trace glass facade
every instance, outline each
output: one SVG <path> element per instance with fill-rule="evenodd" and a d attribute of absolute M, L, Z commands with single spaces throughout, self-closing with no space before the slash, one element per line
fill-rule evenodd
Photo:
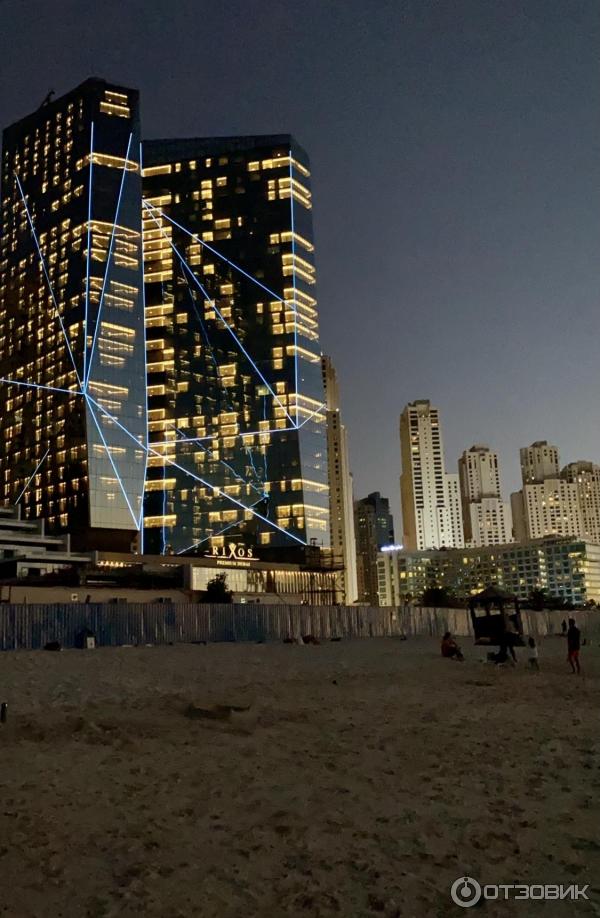
<path fill-rule="evenodd" d="M 139 105 L 137 92 L 93 79 L 6 129 L 3 135 L 2 176 L 2 238 L 0 250 L 0 397 L 0 503 L 20 503 L 24 517 L 45 517 L 51 532 L 70 531 L 77 545 L 128 547 L 140 524 L 145 477 L 146 407 L 142 242 L 140 209 L 141 193 Z"/>
<path fill-rule="evenodd" d="M 287 547 L 313 543 L 326 547 L 329 543 L 329 506 L 324 392 L 321 372 L 311 208 L 310 170 L 306 153 L 287 135 L 145 142 L 143 158 L 145 295 L 148 362 L 149 450 L 145 508 L 144 551 L 152 553 L 203 552 L 231 537 L 262 546 Z"/>

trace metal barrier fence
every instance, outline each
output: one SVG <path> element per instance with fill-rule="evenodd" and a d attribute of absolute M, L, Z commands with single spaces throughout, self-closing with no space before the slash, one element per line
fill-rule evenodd
<path fill-rule="evenodd" d="M 280 641 L 286 638 L 310 634 L 318 638 L 388 636 L 399 632 L 395 610 L 366 607 L 319 607 L 248 604 L 116 604 L 0 605 L 0 650 L 43 648 L 46 643 L 57 640 L 65 648 L 77 646 L 79 636 L 86 630 L 94 634 L 98 646 L 118 646 L 134 644 L 161 644 L 202 641 L 211 642 L 238 641 Z"/>
<path fill-rule="evenodd" d="M 472 631 L 469 613 L 463 609 L 441 609 L 410 607 L 403 609 L 388 608 L 327 606 L 323 607 L 247 604 L 116 604 L 0 605 L 0 650 L 43 648 L 46 643 L 57 640 L 65 648 L 77 646 L 78 638 L 86 629 L 93 634 L 98 646 L 118 646 L 134 644 L 161 644 L 202 641 L 209 642 L 238 641 L 242 642 L 277 641 L 309 634 L 319 639 L 425 635 L 439 637 L 447 630 L 457 635 L 471 635 Z M 569 613 L 550 611 L 522 613 L 525 633 L 540 636 L 560 633 L 562 621 L 573 614 L 584 633 L 600 636 L 600 611 Z"/>

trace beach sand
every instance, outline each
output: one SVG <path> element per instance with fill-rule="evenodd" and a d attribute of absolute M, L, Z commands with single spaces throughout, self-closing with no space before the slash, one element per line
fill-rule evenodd
<path fill-rule="evenodd" d="M 600 916 L 600 646 L 582 648 L 583 678 L 569 675 L 563 639 L 550 637 L 540 645 L 541 673 L 528 672 L 523 648 L 516 669 L 495 668 L 480 661 L 486 654 L 463 638 L 465 664 L 440 659 L 437 639 L 371 639 L 307 646 L 237 644 L 4 653 L 0 657 L 0 699 L 9 701 L 8 723 L 0 727 L 0 914 L 16 918 L 107 918 L 114 915 L 170 918 L 260 916 L 440 916 L 471 913 L 450 903 L 450 885 L 465 874 L 485 883 L 589 883 L 590 902 L 485 902 L 485 916 Z M 252 706 L 226 720 L 190 719 L 183 714 L 189 703 Z"/>

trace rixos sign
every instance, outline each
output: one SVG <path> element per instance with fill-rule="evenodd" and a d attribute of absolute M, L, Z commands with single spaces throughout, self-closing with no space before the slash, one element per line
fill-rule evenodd
<path fill-rule="evenodd" d="M 206 553 L 206 557 L 214 558 L 220 560 L 249 562 L 259 560 L 255 556 L 253 548 L 247 546 L 243 543 L 230 542 L 222 546 L 213 546 L 210 551 Z"/>

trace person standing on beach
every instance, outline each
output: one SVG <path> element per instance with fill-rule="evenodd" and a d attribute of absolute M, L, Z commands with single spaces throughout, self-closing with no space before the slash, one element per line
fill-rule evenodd
<path fill-rule="evenodd" d="M 572 618 L 569 619 L 569 627 L 567 632 L 568 654 L 568 661 L 571 666 L 572 673 L 580 675 L 581 670 L 579 660 L 579 656 L 581 641 L 581 636 L 580 629 L 577 628 L 575 620 Z"/>
<path fill-rule="evenodd" d="M 528 657 L 530 668 L 539 671 L 538 651 L 535 639 L 531 635 L 528 640 Z"/>

